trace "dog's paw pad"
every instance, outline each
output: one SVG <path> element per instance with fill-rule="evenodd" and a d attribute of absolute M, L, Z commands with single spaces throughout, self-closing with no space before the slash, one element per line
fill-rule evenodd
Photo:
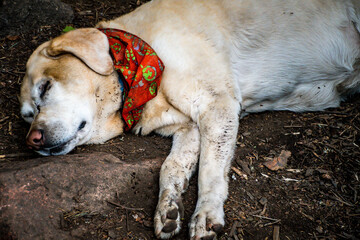
<path fill-rule="evenodd" d="M 163 201 L 158 204 L 156 211 L 154 220 L 155 226 L 155 233 L 157 237 L 163 239 L 167 239 L 171 237 L 179 232 L 181 227 L 181 217 L 183 214 L 183 208 L 181 200 L 174 201 L 173 199 L 169 201 Z"/>
<path fill-rule="evenodd" d="M 212 230 L 217 233 L 219 233 L 223 231 L 223 228 L 224 226 L 220 224 L 216 224 L 212 226 Z"/>
<path fill-rule="evenodd" d="M 178 226 L 176 221 L 172 220 L 173 221 L 169 220 L 171 221 L 166 221 L 161 231 L 162 232 L 166 233 L 170 233 L 174 231 L 175 231 Z"/>
<path fill-rule="evenodd" d="M 223 216 L 222 212 L 218 212 L 215 210 L 214 212 L 210 211 L 210 212 L 206 211 L 202 212 L 203 211 L 199 211 L 193 215 L 190 225 L 190 233 L 191 239 L 198 240 L 200 239 L 205 240 L 216 239 L 217 234 L 219 234 L 223 229 L 224 223 Z"/>
<path fill-rule="evenodd" d="M 222 232 L 223 228 L 223 225 L 219 224 L 212 224 L 207 218 L 207 223 L 206 227 L 207 231 L 213 231 L 218 234 L 221 232 Z"/>
<path fill-rule="evenodd" d="M 175 208 L 173 209 L 169 211 L 168 211 L 166 215 L 167 219 L 171 219 L 176 220 L 179 214 L 178 210 L 179 209 Z"/>

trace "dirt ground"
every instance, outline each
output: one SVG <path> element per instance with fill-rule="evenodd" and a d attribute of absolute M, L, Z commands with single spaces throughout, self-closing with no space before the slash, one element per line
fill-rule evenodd
<path fill-rule="evenodd" d="M 241 120 L 236 153 L 229 176 L 230 180 L 229 196 L 225 204 L 226 226 L 219 239 L 278 239 L 274 236 L 279 231 L 281 239 L 360 239 L 360 96 L 356 95 L 349 99 L 338 108 L 324 112 L 308 113 L 272 112 L 250 115 Z M 18 163 L 38 156 L 26 148 L 24 140 L 29 126 L 20 118 L 17 96 L 20 84 L 25 72 L 25 64 L 32 51 L 43 42 L 59 35 L 66 25 L 56 26 L 49 25 L 21 34 L 0 39 L 0 161 Z M 118 196 L 122 206 L 115 206 L 110 212 L 93 214 L 84 214 L 78 209 L 65 213 L 59 227 L 65 230 L 75 232 L 85 225 L 92 230 L 78 238 L 85 239 L 154 239 L 152 220 L 156 199 L 145 199 L 134 201 L 133 195 L 149 187 L 145 184 L 138 186 L 126 196 Z M 143 158 L 165 158 L 170 150 L 172 140 L 154 135 L 139 137 L 129 134 L 125 134 L 104 144 L 78 147 L 72 153 L 108 152 L 125 161 L 137 161 Z M 77 1 L 63 0 L 72 7 L 75 14 L 74 22 L 67 24 L 76 28 L 90 26 L 103 19 L 111 19 L 134 9 L 145 1 L 127 0 L 83 0 Z M 188 230 L 187 225 L 196 204 L 196 176 L 194 178 L 188 192 L 184 195 L 185 217 L 182 232 L 175 239 L 186 239 Z M 264 163 L 276 159 L 283 150 L 291 153 L 285 168 L 272 172 Z M 138 208 L 152 209 L 147 212 Z"/>

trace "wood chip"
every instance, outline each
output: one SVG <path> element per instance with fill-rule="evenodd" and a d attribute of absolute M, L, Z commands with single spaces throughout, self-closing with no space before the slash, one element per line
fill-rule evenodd
<path fill-rule="evenodd" d="M 248 163 L 245 162 L 241 160 L 237 161 L 237 162 L 241 167 L 244 172 L 248 175 L 251 175 L 251 171 L 249 167 Z"/>
<path fill-rule="evenodd" d="M 248 179 L 247 175 L 237 168 L 235 167 L 231 167 L 232 170 L 238 175 L 242 178 L 246 179 L 247 181 Z"/>
<path fill-rule="evenodd" d="M 275 227 L 274 225 L 273 236 L 273 240 L 280 240 L 279 234 L 280 228 L 280 226 L 276 225 Z"/>

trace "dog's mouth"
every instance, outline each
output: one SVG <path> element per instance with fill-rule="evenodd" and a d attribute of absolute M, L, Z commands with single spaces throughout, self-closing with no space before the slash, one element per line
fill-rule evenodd
<path fill-rule="evenodd" d="M 35 151 L 44 156 L 57 155 L 62 155 L 66 154 L 71 151 L 75 147 L 77 142 L 78 142 L 77 137 L 74 137 L 69 140 L 54 146 L 48 147 L 44 147 Z"/>
<path fill-rule="evenodd" d="M 57 132 L 47 129 L 47 131 L 52 133 L 53 137 L 49 133 L 46 135 L 43 130 L 31 130 L 27 137 L 27 145 L 36 152 L 43 156 L 58 155 L 64 155 L 68 153 L 74 149 L 77 145 L 82 144 L 88 140 L 91 136 L 91 129 L 90 125 L 86 121 L 82 121 L 76 130 L 69 134 L 64 134 L 64 128 L 58 127 Z M 67 135 L 67 137 L 59 137 L 59 134 Z"/>

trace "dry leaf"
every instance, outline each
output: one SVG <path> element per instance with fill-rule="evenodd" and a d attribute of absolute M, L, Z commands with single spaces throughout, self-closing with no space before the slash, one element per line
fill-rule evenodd
<path fill-rule="evenodd" d="M 13 41 L 18 40 L 20 37 L 18 35 L 14 36 L 10 35 L 6 37 L 8 40 Z"/>
<path fill-rule="evenodd" d="M 269 161 L 265 162 L 264 165 L 269 169 L 273 171 L 276 171 L 280 169 L 284 169 L 286 167 L 288 158 L 291 156 L 291 152 L 289 151 L 285 151 L 283 150 L 278 157 L 275 157 Z"/>

